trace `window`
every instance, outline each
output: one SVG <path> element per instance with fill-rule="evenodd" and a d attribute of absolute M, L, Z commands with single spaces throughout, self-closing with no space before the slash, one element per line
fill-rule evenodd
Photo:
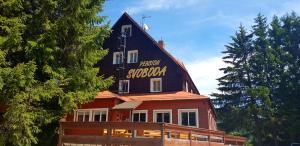
<path fill-rule="evenodd" d="M 107 110 L 93 110 L 93 117 L 92 121 L 103 122 L 107 121 Z"/>
<path fill-rule="evenodd" d="M 94 121 L 103 122 L 108 120 L 108 109 L 106 108 L 103 108 L 99 109 L 81 109 L 77 110 L 77 114 L 76 119 L 74 115 L 74 120 L 79 122 L 83 122 Z M 75 113 L 76 115 L 76 112 Z"/>
<path fill-rule="evenodd" d="M 89 113 L 91 112 L 84 110 L 78 110 L 77 115 L 77 120 L 75 121 L 82 122 L 86 122 L 90 121 L 89 117 L 90 119 Z"/>
<path fill-rule="evenodd" d="M 155 122 L 161 122 L 168 123 L 172 123 L 172 110 L 155 110 L 153 111 L 154 119 L 153 117 L 154 121 Z"/>
<path fill-rule="evenodd" d="M 113 64 L 119 64 L 123 63 L 123 52 L 114 52 L 113 55 Z"/>
<path fill-rule="evenodd" d="M 132 121 L 135 122 L 147 122 L 147 110 L 134 110 L 132 116 L 133 114 L 132 119 Z"/>
<path fill-rule="evenodd" d="M 129 80 L 119 80 L 119 93 L 129 93 Z"/>
<path fill-rule="evenodd" d="M 132 51 L 128 51 L 127 63 L 137 63 L 138 61 L 138 50 L 130 50 Z"/>
<path fill-rule="evenodd" d="M 179 109 L 178 111 L 179 117 L 178 115 L 179 119 L 179 124 L 182 125 L 187 126 L 198 127 L 198 110 L 196 109 Z"/>
<path fill-rule="evenodd" d="M 161 92 L 162 90 L 162 83 L 161 78 L 152 78 L 150 81 L 150 92 Z"/>
<path fill-rule="evenodd" d="M 130 25 L 123 25 L 121 29 L 121 33 L 127 37 L 130 37 L 131 36 L 131 32 L 132 28 L 131 30 L 132 26 Z"/>

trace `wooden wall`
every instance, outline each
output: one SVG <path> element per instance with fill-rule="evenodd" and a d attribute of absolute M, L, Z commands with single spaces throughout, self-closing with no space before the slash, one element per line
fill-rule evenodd
<path fill-rule="evenodd" d="M 104 48 L 109 50 L 108 56 L 105 56 L 103 60 L 99 62 L 100 74 L 104 74 L 106 77 L 110 76 L 114 76 L 116 81 L 110 89 L 111 91 L 118 92 L 118 79 L 130 79 L 130 93 L 146 93 L 150 92 L 150 78 L 162 78 L 162 92 L 176 91 L 180 91 L 185 90 L 185 82 L 188 81 L 190 89 L 193 89 L 193 93 L 198 93 L 198 91 L 189 78 L 184 75 L 186 72 L 172 58 L 163 51 L 166 51 L 159 48 L 154 40 L 136 25 L 138 24 L 133 20 L 125 13 L 117 22 L 112 29 L 112 33 L 108 39 L 104 42 Z M 127 38 L 126 54 L 124 55 L 127 59 L 127 51 L 132 50 L 138 50 L 138 62 L 136 63 L 125 64 L 125 69 L 121 72 L 117 71 L 118 65 L 113 65 L 113 53 L 119 51 L 119 43 L 118 37 L 120 36 L 121 30 L 122 25 L 128 25 L 128 24 L 132 25 L 132 36 Z M 127 76 L 129 69 L 151 68 L 152 67 L 161 67 L 159 68 L 167 67 L 166 72 L 164 76 L 163 75 L 151 77 L 129 78 Z M 159 65 L 144 67 L 140 66 L 141 61 L 152 61 L 154 60 L 158 60 L 160 61 Z"/>
<path fill-rule="evenodd" d="M 175 101 L 147 101 L 142 103 L 136 110 L 148 110 L 148 122 L 153 122 L 153 110 L 164 109 L 172 109 L 172 123 L 174 124 L 178 124 L 178 109 L 198 109 L 198 122 L 199 128 L 203 128 L 217 130 L 212 126 L 210 125 L 213 124 L 209 122 L 209 118 L 210 116 L 208 112 L 210 108 L 210 107 L 207 100 L 177 100 Z"/>

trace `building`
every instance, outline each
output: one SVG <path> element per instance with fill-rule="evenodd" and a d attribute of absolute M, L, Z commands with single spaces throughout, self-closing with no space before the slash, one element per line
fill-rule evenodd
<path fill-rule="evenodd" d="M 189 145 L 198 146 L 244 145 L 246 138 L 227 135 L 221 131 L 217 131 L 215 112 L 209 98 L 200 94 L 183 63 L 174 57 L 165 50 L 163 40 L 156 41 L 139 25 L 125 12 L 114 25 L 112 28 L 112 34 L 105 42 L 104 47 L 109 49 L 109 54 L 98 64 L 101 70 L 100 73 L 107 77 L 114 76 L 116 82 L 112 85 L 108 91 L 99 92 L 94 101 L 83 105 L 71 115 L 69 115 L 60 122 L 60 131 L 59 146 L 63 145 L 68 146 L 87 144 L 90 145 L 99 145 L 138 146 L 142 145 L 147 146 L 154 146 L 159 145 L 164 146 L 175 145 L 185 146 Z"/>

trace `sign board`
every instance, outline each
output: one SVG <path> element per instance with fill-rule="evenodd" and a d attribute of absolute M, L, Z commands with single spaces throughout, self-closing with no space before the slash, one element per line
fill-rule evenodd
<path fill-rule="evenodd" d="M 139 68 L 134 69 L 130 69 L 127 74 L 126 78 L 131 79 L 138 78 L 155 77 L 161 76 L 165 76 L 167 70 L 167 66 L 160 67 L 160 60 L 150 60 L 148 61 L 141 61 L 139 65 Z"/>

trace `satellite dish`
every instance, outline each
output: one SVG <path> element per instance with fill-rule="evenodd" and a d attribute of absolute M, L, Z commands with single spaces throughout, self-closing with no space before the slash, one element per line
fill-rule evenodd
<path fill-rule="evenodd" d="M 144 23 L 143 25 L 143 29 L 146 31 L 148 31 L 150 29 L 148 25 Z"/>
<path fill-rule="evenodd" d="M 150 27 L 146 24 L 145 23 L 145 19 L 150 18 L 151 18 L 151 16 L 147 16 L 143 15 L 142 17 L 142 21 L 141 25 L 144 30 L 146 31 L 150 29 Z"/>

